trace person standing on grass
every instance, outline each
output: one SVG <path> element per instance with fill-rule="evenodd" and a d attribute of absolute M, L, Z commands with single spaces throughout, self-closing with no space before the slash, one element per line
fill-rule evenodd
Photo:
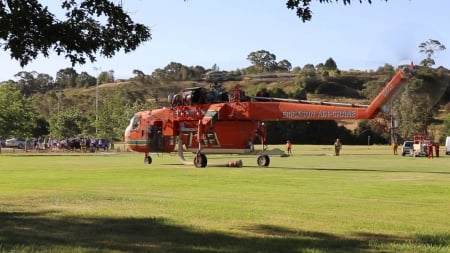
<path fill-rule="evenodd" d="M 434 145 L 436 157 L 439 157 L 439 143 L 437 142 L 435 143 L 434 144 Z"/>
<path fill-rule="evenodd" d="M 427 155 L 428 159 L 433 158 L 433 145 L 430 141 L 427 145 Z"/>
<path fill-rule="evenodd" d="M 292 144 L 288 139 L 286 143 L 287 152 L 288 154 L 292 154 L 292 150 L 291 150 L 292 148 Z"/>
<path fill-rule="evenodd" d="M 393 148 L 394 155 L 397 155 L 398 148 L 398 144 L 395 140 L 392 144 L 392 148 Z"/>
<path fill-rule="evenodd" d="M 342 144 L 340 140 L 341 139 L 336 139 L 335 144 L 334 142 L 335 155 L 338 156 L 339 156 L 341 148 L 342 148 Z"/>

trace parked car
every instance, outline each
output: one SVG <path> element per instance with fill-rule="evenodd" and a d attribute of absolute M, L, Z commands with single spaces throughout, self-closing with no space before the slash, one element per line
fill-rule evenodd
<path fill-rule="evenodd" d="M 405 156 L 407 154 L 412 154 L 413 150 L 413 146 L 414 142 L 412 141 L 405 141 L 402 146 L 402 156 Z"/>
<path fill-rule="evenodd" d="M 15 148 L 24 149 L 26 146 L 26 141 L 24 139 L 18 138 L 10 138 L 5 140 L 5 147 L 10 148 Z"/>
<path fill-rule="evenodd" d="M 97 139 L 95 145 L 97 148 L 98 149 L 104 149 L 106 151 L 109 149 L 110 141 L 106 139 Z"/>

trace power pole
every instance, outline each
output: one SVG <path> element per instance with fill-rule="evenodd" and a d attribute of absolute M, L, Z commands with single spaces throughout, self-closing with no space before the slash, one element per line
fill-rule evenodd
<path fill-rule="evenodd" d="M 397 137 L 396 130 L 398 126 L 397 122 L 394 118 L 392 113 L 391 112 L 390 119 L 390 130 L 391 144 L 393 143 L 397 143 Z"/>
<path fill-rule="evenodd" d="M 98 103 L 99 95 L 98 91 L 99 81 L 99 73 L 101 70 L 101 68 L 94 67 L 94 69 L 97 73 L 96 83 L 95 96 L 95 137 L 98 137 Z"/>

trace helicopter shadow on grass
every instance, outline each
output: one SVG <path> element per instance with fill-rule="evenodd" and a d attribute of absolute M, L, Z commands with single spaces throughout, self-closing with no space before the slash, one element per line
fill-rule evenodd
<path fill-rule="evenodd" d="M 398 173 L 413 173 L 424 174 L 422 173 L 429 174 L 439 174 L 450 175 L 450 172 L 444 171 L 418 171 L 398 170 L 394 170 L 372 169 L 356 169 L 334 168 L 309 168 L 305 167 L 301 168 L 297 167 L 289 167 L 283 166 L 285 167 L 270 166 L 270 168 L 276 169 L 295 170 L 316 171 L 320 171 L 341 172 L 376 172 L 391 173 L 389 172 Z M 245 166 L 247 167 L 251 167 L 258 168 L 258 166 Z"/>
<path fill-rule="evenodd" d="M 280 167 L 282 166 L 269 166 L 267 167 L 255 165 L 244 165 L 241 167 L 227 167 L 225 161 L 223 165 L 209 165 L 205 168 L 217 168 L 222 167 L 225 169 L 271 169 L 288 170 L 311 171 L 318 171 L 341 172 L 369 172 L 392 173 L 402 173 L 433 174 L 437 174 L 450 175 L 450 171 L 421 171 L 399 170 L 394 170 L 372 169 L 361 169 L 329 168 L 307 167 L 300 167 L 296 166 L 294 167 L 286 166 Z M 169 163 L 163 165 L 166 166 L 186 166 L 194 168 L 196 167 L 192 164 Z M 198 169 L 206 169 L 204 168 L 195 168 Z"/>
<path fill-rule="evenodd" d="M 214 231 L 196 230 L 192 227 L 177 225 L 170 221 L 162 218 L 123 218 L 63 216 L 56 212 L 0 212 L 0 251 L 5 252 L 25 251 L 44 252 L 62 251 L 67 252 L 74 250 L 81 252 L 196 252 L 298 252 L 305 250 L 319 252 L 350 252 L 375 251 L 371 247 L 373 240 L 380 244 L 401 244 L 413 240 L 420 244 L 435 243 L 437 236 L 427 235 L 418 238 L 401 238 L 391 235 L 369 234 L 359 234 L 355 237 L 349 238 L 328 233 L 313 231 L 301 231 L 279 226 L 260 224 L 237 228 L 252 233 L 252 235 L 238 235 Z M 439 236 L 439 238 L 446 238 L 441 246 L 449 246 L 444 242 L 449 241 L 450 234 Z"/>

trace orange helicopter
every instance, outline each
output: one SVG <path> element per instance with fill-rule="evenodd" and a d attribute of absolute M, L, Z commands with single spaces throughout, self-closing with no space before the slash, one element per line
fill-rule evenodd
<path fill-rule="evenodd" d="M 187 88 L 175 95 L 170 95 L 168 100 L 171 106 L 158 109 L 137 112 L 131 119 L 125 131 L 125 141 L 128 148 L 134 151 L 145 153 L 144 162 L 150 164 L 152 159 L 149 153 L 169 153 L 177 151 L 180 158 L 186 164 L 192 164 L 198 167 L 207 167 L 207 154 L 252 154 L 257 155 L 257 165 L 262 166 L 269 166 L 270 160 L 269 155 L 283 155 L 284 151 L 278 149 L 268 150 L 266 143 L 266 130 L 264 121 L 319 120 L 340 120 L 369 119 L 373 118 L 393 100 L 415 71 L 413 64 L 409 67 L 401 68 L 385 86 L 370 105 L 364 105 L 316 101 L 248 96 L 239 88 L 228 91 L 224 90 L 219 82 L 214 82 L 209 90 L 202 87 Z M 184 159 L 183 152 L 191 152 L 196 154 L 193 163 L 189 163 Z M 258 136 L 262 146 L 260 151 L 255 150 L 253 143 Z M 239 161 L 228 165 L 241 167 L 243 162 Z"/>

